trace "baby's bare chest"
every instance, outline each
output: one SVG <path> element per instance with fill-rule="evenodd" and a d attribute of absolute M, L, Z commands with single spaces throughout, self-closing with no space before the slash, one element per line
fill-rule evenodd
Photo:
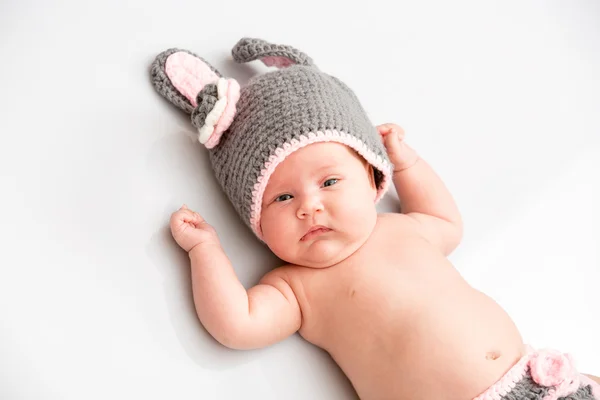
<path fill-rule="evenodd" d="M 327 349 L 334 343 L 352 345 L 366 340 L 380 343 L 393 336 L 403 329 L 404 317 L 413 310 L 416 303 L 427 302 L 433 292 L 440 289 L 440 283 L 444 280 L 443 290 L 447 290 L 452 281 L 448 276 L 457 275 L 444 256 L 431 248 L 429 244 L 416 237 L 404 237 L 403 242 L 390 247 L 390 243 L 375 243 L 342 263 L 328 269 L 312 271 L 302 279 L 302 290 L 304 295 L 299 299 L 303 315 L 303 323 L 300 333 L 308 340 Z"/>

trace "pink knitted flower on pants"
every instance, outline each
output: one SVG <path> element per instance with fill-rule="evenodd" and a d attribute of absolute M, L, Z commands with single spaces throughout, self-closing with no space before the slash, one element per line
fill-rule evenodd
<path fill-rule="evenodd" d="M 564 354 L 554 350 L 542 350 L 533 355 L 529 363 L 531 376 L 535 382 L 542 386 L 553 388 L 544 400 L 552 400 L 572 393 L 576 391 L 580 384 L 579 375 L 575 369 L 572 357 L 568 354 Z"/>

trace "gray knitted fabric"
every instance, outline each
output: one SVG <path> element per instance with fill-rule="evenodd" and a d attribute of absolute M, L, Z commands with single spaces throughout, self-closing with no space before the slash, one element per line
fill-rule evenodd
<path fill-rule="evenodd" d="M 232 50 L 232 55 L 235 61 L 239 63 L 245 63 L 264 57 L 272 56 L 281 57 L 285 57 L 298 64 L 308 66 L 314 66 L 312 59 L 295 48 L 286 45 L 272 44 L 260 39 L 242 38 L 235 46 Z"/>
<path fill-rule="evenodd" d="M 155 59 L 151 66 L 150 72 L 153 85 L 157 91 L 172 103 L 190 115 L 194 109 L 194 108 L 187 98 L 174 88 L 165 72 L 165 62 L 169 56 L 177 52 L 184 52 L 196 57 L 205 62 L 205 64 L 209 66 L 212 71 L 220 77 L 223 76 L 216 69 L 202 58 L 191 51 L 173 48 L 160 53 Z"/>
<path fill-rule="evenodd" d="M 534 381 L 529 373 L 527 373 L 522 380 L 517 383 L 513 389 L 504 396 L 500 397 L 501 400 L 542 400 L 549 392 L 551 388 L 541 386 Z M 600 400 L 593 397 L 592 388 L 590 385 L 583 385 L 574 393 L 566 397 L 561 397 L 558 399 L 573 400 Z"/>
<path fill-rule="evenodd" d="M 234 46 L 232 53 L 234 60 L 241 63 L 262 59 L 266 64 L 274 58 L 282 62 L 279 69 L 254 77 L 241 89 L 234 119 L 215 147 L 209 150 L 210 159 L 218 181 L 242 219 L 260 237 L 259 214 L 255 209 L 252 221 L 252 208 L 262 201 L 258 187 L 268 164 L 281 161 L 279 153 L 287 147 L 305 143 L 307 138 L 318 137 L 318 141 L 336 141 L 350 145 L 373 165 L 380 199 L 389 184 L 392 168 L 380 136 L 353 91 L 338 79 L 320 71 L 308 56 L 290 46 L 272 44 L 258 39 L 243 38 Z M 158 55 L 152 66 L 152 80 L 157 91 L 171 102 L 191 115 L 192 124 L 199 129 L 217 100 L 216 86 L 209 84 L 203 87 L 197 97 L 198 106 L 194 109 L 188 100 L 178 92 L 164 72 L 165 60 L 169 55 L 181 50 L 171 49 Z M 201 59 L 220 77 L 219 73 L 205 61 Z"/>

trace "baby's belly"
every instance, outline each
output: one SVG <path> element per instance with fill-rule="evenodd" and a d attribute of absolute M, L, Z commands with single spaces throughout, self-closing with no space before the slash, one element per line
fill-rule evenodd
<path fill-rule="evenodd" d="M 379 283 L 380 291 L 367 291 L 367 282 L 338 299 L 335 316 L 331 315 L 322 333 L 314 337 L 316 343 L 329 352 L 351 381 L 362 400 L 399 399 L 471 399 L 481 393 L 501 377 L 522 356 L 523 346 L 521 336 L 510 318 L 493 300 L 468 286 L 453 269 L 445 276 L 438 276 L 432 280 L 429 274 L 401 273 L 393 279 L 388 276 L 385 284 Z"/>

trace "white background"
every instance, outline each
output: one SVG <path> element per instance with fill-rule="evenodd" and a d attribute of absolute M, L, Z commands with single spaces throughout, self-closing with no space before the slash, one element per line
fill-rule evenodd
<path fill-rule="evenodd" d="M 154 91 L 149 78 L 149 65 L 157 54 L 170 47 L 187 48 L 205 57 L 225 74 L 243 82 L 267 68 L 257 63 L 237 66 L 230 58 L 230 49 L 243 35 L 295 46 L 310 55 L 321 69 L 340 78 L 356 91 L 374 123 L 395 122 L 405 127 L 410 143 L 435 167 L 455 196 L 465 219 L 465 240 L 450 258 L 468 281 L 497 300 L 514 318 L 528 344 L 549 346 L 574 354 L 582 371 L 600 375 L 600 177 L 600 4 L 596 1 L 362 1 L 357 3 L 316 1 L 104 1 L 100 2 L 3 0 L 0 7 L 0 399 L 342 399 L 356 398 L 351 386 L 327 355 L 296 335 L 270 348 L 248 352 L 228 350 L 213 340 L 197 321 L 191 298 L 189 262 L 170 237 L 167 224 L 170 214 L 183 203 L 201 212 L 218 231 L 243 284 L 249 287 L 278 262 L 242 224 L 214 179 L 205 149 L 188 137 L 193 130 L 188 118 Z M 381 211 L 396 210 L 397 196 L 391 192 L 380 205 Z"/>

